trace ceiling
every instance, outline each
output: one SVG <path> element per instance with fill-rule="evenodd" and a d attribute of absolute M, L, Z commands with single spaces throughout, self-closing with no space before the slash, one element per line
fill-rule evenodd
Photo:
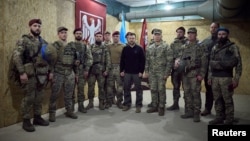
<path fill-rule="evenodd" d="M 116 1 L 121 3 L 130 7 L 140 7 L 153 5 L 164 4 L 170 4 L 170 5 L 175 3 L 182 2 L 200 2 L 204 1 L 203 2 L 207 0 L 116 0 Z"/>

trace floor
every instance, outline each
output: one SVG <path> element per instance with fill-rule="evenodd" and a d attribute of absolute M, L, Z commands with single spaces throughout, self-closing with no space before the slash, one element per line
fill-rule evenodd
<path fill-rule="evenodd" d="M 99 111 L 98 106 L 98 100 L 95 98 L 95 108 L 90 110 L 85 114 L 81 113 L 77 113 L 79 119 L 71 119 L 67 118 L 62 114 L 66 111 L 63 109 L 58 109 L 57 114 L 56 122 L 51 124 L 47 127 L 36 126 L 36 132 L 31 133 L 25 132 L 22 128 L 22 123 L 19 123 L 6 127 L 0 129 L 0 141 L 73 141 L 118 141 L 161 141 L 207 141 L 207 135 L 208 121 L 214 118 L 214 110 L 213 114 L 206 117 L 202 117 L 200 123 L 195 123 L 190 119 L 181 119 L 180 116 L 184 111 L 183 107 L 184 107 L 183 99 L 180 99 L 180 103 L 181 109 L 178 111 L 166 111 L 165 116 L 160 117 L 157 113 L 151 114 L 146 113 L 147 105 L 151 99 L 149 91 L 144 91 L 144 95 L 142 113 L 135 113 L 135 107 L 132 107 L 129 111 L 125 112 L 122 111 L 115 106 L 107 110 Z M 235 117 L 239 120 L 238 124 L 250 124 L 250 95 L 234 95 L 235 103 Z M 167 90 L 167 106 L 172 105 L 172 90 Z M 202 92 L 202 101 L 204 104 L 204 98 L 205 96 Z M 135 100 L 135 95 L 133 91 L 132 96 L 134 102 Z M 48 115 L 46 114 L 42 116 L 46 119 L 48 119 Z M 86 101 L 84 105 L 88 105 Z"/>

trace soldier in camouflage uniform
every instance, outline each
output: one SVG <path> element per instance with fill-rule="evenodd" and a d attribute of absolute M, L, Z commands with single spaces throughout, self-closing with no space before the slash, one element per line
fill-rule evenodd
<path fill-rule="evenodd" d="M 212 49 L 210 57 L 209 69 L 208 84 L 212 85 L 213 95 L 215 103 L 216 118 L 208 123 L 211 124 L 224 124 L 233 124 L 234 120 L 234 103 L 233 99 L 234 89 L 238 86 L 240 77 L 241 77 L 242 71 L 242 64 L 241 57 L 238 46 L 231 42 L 228 37 L 229 35 L 229 30 L 225 28 L 221 27 L 222 28 L 219 28 L 217 32 L 218 42 Z M 235 73 L 234 75 L 232 74 Z M 225 118 L 225 123 L 224 121 Z"/>
<path fill-rule="evenodd" d="M 77 82 L 78 80 L 78 68 L 75 66 L 79 65 L 80 60 L 75 56 L 77 56 L 76 49 L 71 47 L 72 46 L 67 45 L 67 33 L 68 29 L 64 27 L 60 27 L 57 29 L 59 40 L 54 42 L 53 45 L 56 48 L 58 56 L 55 64 L 53 73 L 54 75 L 54 79 L 52 85 L 52 91 L 50 99 L 49 110 L 49 121 L 51 122 L 55 122 L 56 120 L 55 113 L 56 115 L 56 101 L 59 96 L 62 87 L 64 91 L 64 99 L 65 107 L 66 111 L 65 116 L 73 119 L 77 119 L 77 115 L 73 112 L 72 107 L 72 97 L 74 89 L 75 83 L 75 78 Z"/>
<path fill-rule="evenodd" d="M 25 92 L 24 98 L 22 100 L 21 108 L 23 120 L 23 124 L 22 126 L 25 131 L 31 132 L 36 131 L 34 127 L 29 120 L 33 117 L 29 116 L 33 107 L 34 115 L 33 125 L 49 126 L 49 122 L 44 120 L 41 116 L 43 93 L 44 88 L 47 82 L 47 77 L 49 69 L 49 65 L 48 62 L 42 59 L 42 55 L 40 51 L 43 45 L 48 43 L 40 36 L 41 30 L 41 19 L 33 19 L 29 21 L 30 33 L 23 35 L 21 39 L 17 43 L 17 47 L 13 53 L 13 61 L 19 74 L 19 78 Z M 49 79 L 52 79 L 52 74 L 49 74 Z"/>
<path fill-rule="evenodd" d="M 76 83 L 77 87 L 77 93 L 78 107 L 78 111 L 84 113 L 88 112 L 87 111 L 85 107 L 84 109 L 84 103 L 83 103 L 85 99 L 84 91 L 84 87 L 87 79 L 90 67 L 92 65 L 93 61 L 93 59 L 92 54 L 90 50 L 82 41 L 82 29 L 80 28 L 76 28 L 73 33 L 75 37 L 75 42 L 73 42 L 73 41 L 68 44 L 71 48 L 75 48 L 77 53 L 79 53 L 80 63 L 78 67 L 79 76 L 78 77 L 78 83 Z M 73 93 L 73 105 L 72 103 L 73 108 L 72 109 L 74 108 L 75 99 L 75 95 Z"/>
<path fill-rule="evenodd" d="M 178 104 L 180 96 L 180 89 L 182 78 L 182 72 L 180 72 L 174 69 L 172 69 L 171 76 L 171 80 L 173 87 L 173 105 L 167 108 L 167 110 L 179 110 L 179 104 Z M 180 27 L 176 29 L 177 36 L 174 40 L 174 41 L 170 46 L 173 51 L 173 58 L 174 60 L 179 57 L 178 56 L 181 46 L 184 45 L 187 40 L 187 38 L 185 36 L 185 29 L 184 27 Z"/>
<path fill-rule="evenodd" d="M 173 53 L 171 48 L 165 43 L 161 40 L 162 38 L 162 30 L 158 29 L 154 29 L 154 44 L 150 45 L 146 50 L 146 55 L 145 74 L 145 78 L 149 77 L 150 88 L 151 90 L 152 106 L 147 111 L 147 113 L 151 113 L 159 111 L 158 112 L 159 116 L 163 116 L 165 114 L 166 94 L 166 83 L 167 79 L 171 72 L 171 70 L 173 63 Z"/>
<path fill-rule="evenodd" d="M 211 85 L 208 85 L 208 68 L 204 79 L 204 81 L 206 90 L 205 99 L 205 108 L 203 112 L 202 111 L 201 116 L 205 116 L 211 114 L 211 110 L 213 106 L 213 96 L 212 89 Z M 209 65 L 210 55 L 211 51 L 213 46 L 217 43 L 217 30 L 219 27 L 220 26 L 219 23 L 217 23 L 213 22 L 210 26 L 210 31 L 211 35 L 205 39 L 203 40 L 201 44 L 204 44 L 206 47 L 208 51 L 208 63 Z"/>
<path fill-rule="evenodd" d="M 196 28 L 192 27 L 188 29 L 188 40 L 182 47 L 180 53 L 181 57 L 179 58 L 183 61 L 185 61 L 185 66 L 183 74 L 183 80 L 182 84 L 184 91 L 185 113 L 184 115 L 181 115 L 181 118 L 193 118 L 194 123 L 195 122 L 200 122 L 200 118 L 201 98 L 200 92 L 201 90 L 201 82 L 205 75 L 207 67 L 207 57 L 206 53 L 205 46 L 201 46 L 196 38 L 197 36 L 197 32 Z M 182 67 L 177 65 L 179 63 L 175 63 L 175 68 Z"/>
<path fill-rule="evenodd" d="M 90 47 L 91 52 L 93 57 L 93 65 L 92 65 L 89 73 L 88 84 L 88 92 L 89 104 L 87 105 L 87 109 L 93 108 L 93 101 L 94 95 L 95 89 L 94 91 L 96 80 L 98 84 L 98 89 L 99 95 L 98 93 L 99 101 L 99 108 L 100 110 L 104 110 L 105 108 L 105 99 L 110 98 L 112 98 L 112 95 L 108 93 L 107 94 L 105 97 L 105 92 L 104 85 L 107 74 L 108 75 L 110 67 L 110 55 L 108 49 L 104 45 L 102 42 L 102 40 L 103 36 L 102 36 L 101 32 L 99 32 L 95 34 L 95 44 L 92 44 Z"/>
<path fill-rule="evenodd" d="M 111 69 L 107 78 L 107 93 L 110 93 L 114 97 L 116 96 L 117 100 L 116 104 L 118 108 L 122 109 L 123 93 L 123 82 L 120 75 L 120 69 L 119 71 L 121 52 L 122 54 L 122 50 L 125 45 L 119 42 L 120 38 L 120 34 L 119 31 L 115 31 L 112 35 L 113 41 L 113 43 L 107 46 L 110 52 L 111 60 Z M 111 106 L 109 102 L 107 105 L 109 105 Z M 115 90 L 112 89 L 115 88 Z M 112 98 L 114 99 L 116 98 Z"/>

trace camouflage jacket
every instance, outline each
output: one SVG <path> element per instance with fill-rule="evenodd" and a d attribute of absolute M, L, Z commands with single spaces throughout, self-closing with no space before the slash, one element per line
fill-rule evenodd
<path fill-rule="evenodd" d="M 78 56 L 77 58 L 81 59 L 80 60 L 80 65 L 79 69 L 81 70 L 82 69 L 85 71 L 89 71 L 90 68 L 93 63 L 93 59 L 92 54 L 90 50 L 86 45 L 81 42 L 83 41 L 77 41 L 73 42 L 73 41 L 67 44 L 72 48 L 75 48 Z"/>
<path fill-rule="evenodd" d="M 90 47 L 90 48 L 93 58 L 93 63 L 91 67 L 92 70 L 99 70 L 103 72 L 106 71 L 108 72 L 110 70 L 111 66 L 111 61 L 109 52 L 107 48 L 107 47 L 104 46 L 104 44 L 99 45 L 93 44 Z"/>
<path fill-rule="evenodd" d="M 57 52 L 57 60 L 54 67 L 54 70 L 57 74 L 58 73 L 65 75 L 70 75 L 73 70 L 77 76 L 79 73 L 77 66 L 75 64 L 76 59 L 77 61 L 77 56 L 76 49 L 70 46 L 68 45 L 70 44 L 66 44 L 59 40 L 53 43 L 53 46 L 56 48 Z"/>
<path fill-rule="evenodd" d="M 210 57 L 211 59 L 209 65 L 209 69 L 208 78 L 210 79 L 214 76 L 221 77 L 234 77 L 234 80 L 238 82 L 241 76 L 242 72 L 242 62 L 241 57 L 238 46 L 228 40 L 228 42 L 224 44 L 226 45 L 221 46 L 218 44 L 215 45 L 212 49 Z M 225 54 L 231 54 L 232 57 L 228 59 L 229 58 L 223 58 L 227 55 Z M 224 65 L 229 64 L 233 65 L 228 68 L 229 67 Z M 237 60 L 235 61 L 234 62 L 234 57 Z M 234 72 L 233 69 L 234 67 L 235 71 Z M 233 75 L 233 72 L 236 74 Z M 229 75 L 226 74 L 228 73 Z"/>
<path fill-rule="evenodd" d="M 170 45 L 170 47 L 173 51 L 173 56 L 175 60 L 177 58 L 182 45 L 184 45 L 186 43 L 187 39 L 186 37 L 185 37 L 181 39 L 175 38 L 174 40 Z"/>
<path fill-rule="evenodd" d="M 185 69 L 184 76 L 191 77 L 195 77 L 198 75 L 202 76 L 204 79 L 207 69 L 207 51 L 204 45 L 201 44 L 197 41 L 193 43 L 190 43 L 188 40 L 181 48 L 179 55 L 181 60 L 185 61 Z"/>
<path fill-rule="evenodd" d="M 153 72 L 152 73 L 162 72 L 167 76 L 169 76 L 170 75 L 173 63 L 173 52 L 171 48 L 170 48 L 168 44 L 167 44 L 162 41 L 157 47 L 155 43 L 146 48 L 146 58 L 145 69 L 145 73 Z"/>
<path fill-rule="evenodd" d="M 46 74 L 49 67 L 49 63 L 48 65 L 47 61 L 43 60 L 41 54 L 39 47 L 43 46 L 41 45 L 43 44 L 47 44 L 47 42 L 39 36 L 39 40 L 38 40 L 31 35 L 29 34 L 24 34 L 21 39 L 17 42 L 16 47 L 13 53 L 13 61 L 20 75 L 21 74 L 25 73 L 29 76 L 30 75 L 34 75 L 35 73 L 35 69 L 37 70 L 41 70 L 38 68 L 45 68 L 45 72 L 42 73 Z"/>

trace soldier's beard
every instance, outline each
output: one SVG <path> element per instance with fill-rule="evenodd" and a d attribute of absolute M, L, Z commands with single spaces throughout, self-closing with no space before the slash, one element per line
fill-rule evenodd
<path fill-rule="evenodd" d="M 218 43 L 221 44 L 225 44 L 228 40 L 227 36 L 226 38 L 218 38 Z"/>
<path fill-rule="evenodd" d="M 35 31 L 31 30 L 29 31 L 33 34 L 32 35 L 36 37 L 39 36 L 41 32 L 39 31 Z"/>
<path fill-rule="evenodd" d="M 97 45 L 101 45 L 103 43 L 100 41 L 96 41 L 95 42 Z"/>
<path fill-rule="evenodd" d="M 75 37 L 75 40 L 80 41 L 81 41 L 82 37 Z"/>

